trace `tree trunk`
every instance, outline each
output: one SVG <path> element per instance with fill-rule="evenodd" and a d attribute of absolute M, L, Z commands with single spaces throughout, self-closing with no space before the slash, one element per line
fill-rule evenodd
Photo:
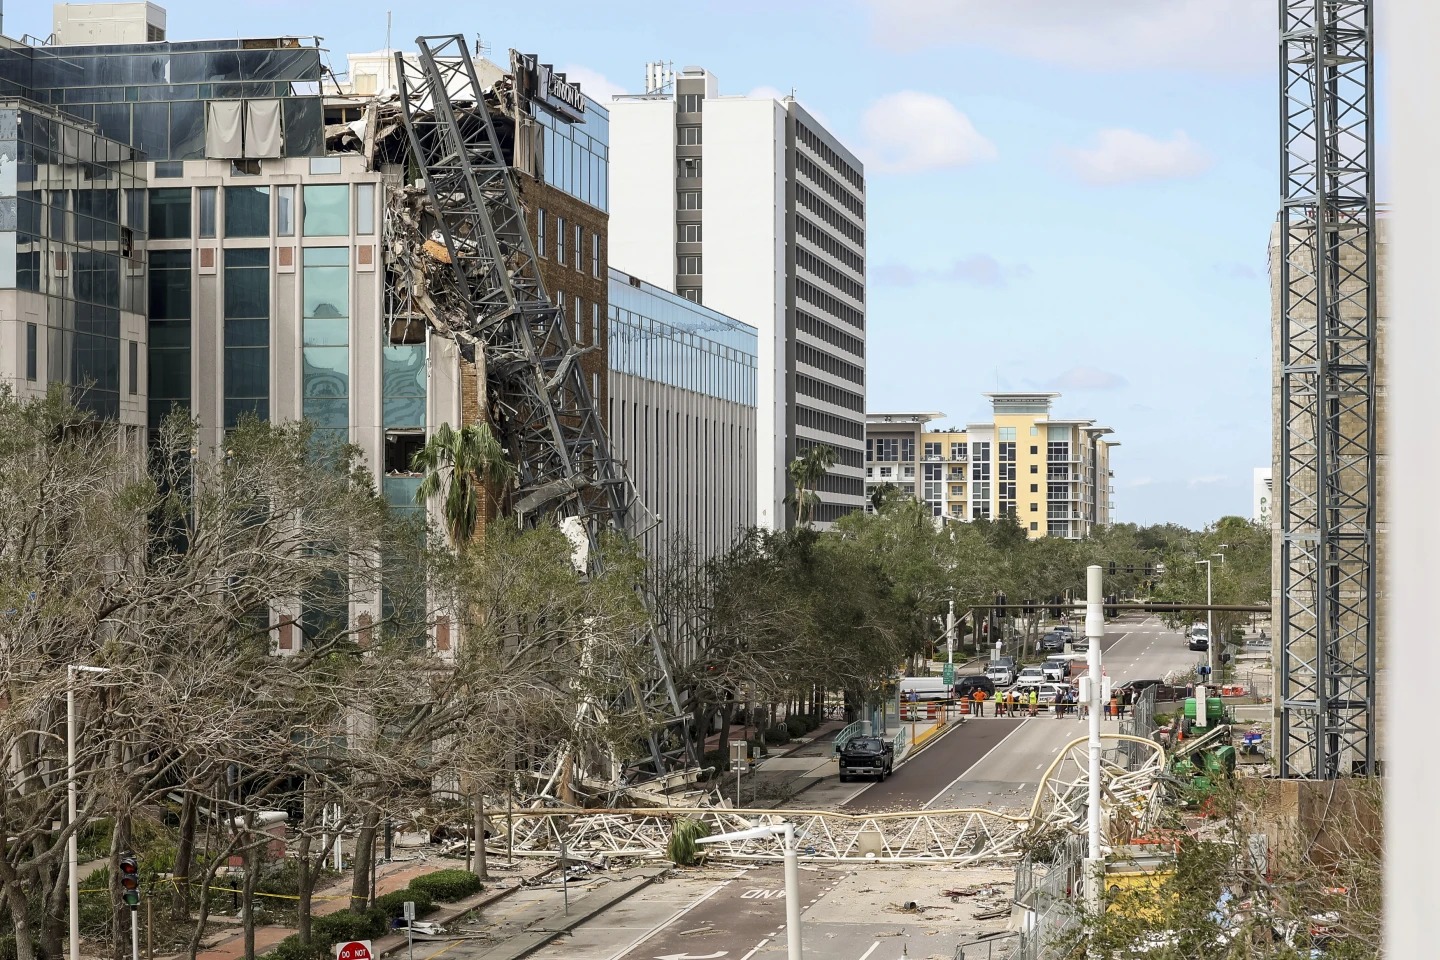
<path fill-rule="evenodd" d="M 311 908 L 314 884 L 323 864 L 324 852 L 320 853 L 323 861 L 312 871 L 310 856 L 312 840 L 309 829 L 314 811 L 314 790 L 311 778 L 306 777 L 302 791 L 302 822 L 297 847 L 297 934 L 301 944 L 309 944 L 311 934 Z"/>
<path fill-rule="evenodd" d="M 365 814 L 358 830 L 354 850 L 352 872 L 352 884 L 350 908 L 353 912 L 362 912 L 368 908 L 373 898 L 373 891 L 371 887 L 371 866 L 373 862 L 376 831 L 379 820 L 379 811 L 371 807 Z"/>
<path fill-rule="evenodd" d="M 68 886 L 66 881 L 68 868 L 60 869 L 58 864 L 42 863 L 39 868 L 38 888 L 46 891 L 40 924 L 40 956 L 57 960 L 65 955 L 64 942 L 68 927 L 66 909 Z M 41 848 L 44 842 L 37 839 L 36 847 Z"/>
<path fill-rule="evenodd" d="M 187 791 L 183 798 L 173 875 L 174 879 L 171 895 L 171 918 L 182 923 L 189 918 L 191 905 L 191 890 L 190 873 L 193 863 L 198 804 L 193 793 Z"/>
<path fill-rule="evenodd" d="M 475 860 L 475 874 L 482 880 L 488 880 L 488 872 L 487 853 L 485 847 L 485 807 L 483 789 L 477 788 L 474 826 Z"/>
<path fill-rule="evenodd" d="M 4 871 L 9 874 L 4 883 L 4 892 L 11 918 L 12 928 L 15 939 L 15 952 L 16 960 L 36 960 L 32 933 L 29 920 L 29 906 L 28 899 L 19 879 L 7 865 Z"/>
<path fill-rule="evenodd" d="M 111 942 L 113 960 L 123 960 L 129 956 L 127 907 L 121 901 L 120 873 L 119 866 L 121 853 L 129 849 L 131 840 L 129 812 L 121 811 L 116 814 L 109 859 L 109 875 L 110 901 L 112 905 Z"/>
<path fill-rule="evenodd" d="M 244 960 L 255 960 L 256 953 L 255 932 L 254 894 L 258 878 L 261 857 L 266 841 L 255 829 L 255 817 L 253 812 L 247 812 L 244 822 L 244 876 L 241 902 L 242 916 Z"/>

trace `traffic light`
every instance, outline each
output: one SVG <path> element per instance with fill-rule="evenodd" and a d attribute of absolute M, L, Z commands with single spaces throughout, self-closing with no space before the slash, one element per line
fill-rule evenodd
<path fill-rule="evenodd" d="M 138 909 L 140 901 L 140 884 L 138 860 L 134 854 L 129 852 L 122 854 L 119 865 L 121 894 L 122 902 L 133 911 Z"/>
<path fill-rule="evenodd" d="M 1117 574 L 1117 564 L 1114 560 L 1110 561 L 1108 566 L 1109 570 L 1109 575 L 1113 577 Z"/>

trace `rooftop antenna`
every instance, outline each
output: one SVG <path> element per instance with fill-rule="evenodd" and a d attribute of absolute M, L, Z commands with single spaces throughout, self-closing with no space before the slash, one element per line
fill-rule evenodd
<path fill-rule="evenodd" d="M 492 50 L 491 44 L 484 40 L 482 36 L 477 34 L 475 40 L 475 55 L 489 60 Z"/>
<path fill-rule="evenodd" d="M 391 51 L 391 40 L 392 12 L 387 10 L 386 19 L 386 34 L 385 49 L 387 53 Z"/>

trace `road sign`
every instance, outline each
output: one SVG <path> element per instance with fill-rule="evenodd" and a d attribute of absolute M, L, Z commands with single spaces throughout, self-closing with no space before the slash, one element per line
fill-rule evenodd
<path fill-rule="evenodd" d="M 415 921 L 415 903 L 412 901 L 406 901 L 403 905 L 403 915 L 407 923 Z"/>
<path fill-rule="evenodd" d="M 368 940 L 358 940 L 338 943 L 335 946 L 337 960 L 373 960 L 372 941 Z"/>
<path fill-rule="evenodd" d="M 943 682 L 947 685 L 952 685 L 954 682 L 954 663 L 947 663 L 943 665 L 942 676 Z"/>

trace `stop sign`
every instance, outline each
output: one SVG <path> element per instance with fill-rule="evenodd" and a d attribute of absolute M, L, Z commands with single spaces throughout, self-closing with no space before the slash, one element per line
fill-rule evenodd
<path fill-rule="evenodd" d="M 335 947 L 337 960 L 373 960 L 372 943 L 369 939 L 337 943 Z"/>

